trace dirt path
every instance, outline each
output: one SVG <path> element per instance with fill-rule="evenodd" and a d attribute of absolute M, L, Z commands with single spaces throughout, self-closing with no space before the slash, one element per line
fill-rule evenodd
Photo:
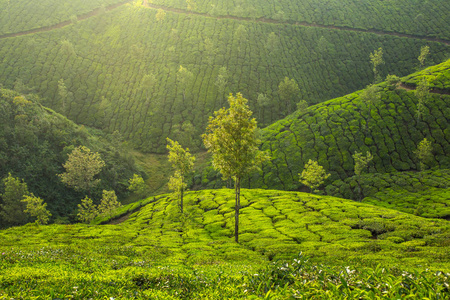
<path fill-rule="evenodd" d="M 430 93 L 438 94 L 443 95 L 450 95 L 450 91 L 446 89 L 432 88 L 430 89 Z M 413 91 L 417 88 L 414 86 L 403 83 L 402 83 L 396 88 L 398 89 L 402 89 L 408 91 Z"/>
<path fill-rule="evenodd" d="M 189 14 L 218 19 L 227 19 L 258 22 L 262 23 L 277 24 L 293 25 L 305 27 L 312 27 L 336 30 L 371 33 L 379 35 L 410 38 L 442 43 L 446 45 L 450 45 L 450 41 L 442 39 L 424 36 L 393 32 L 388 32 L 377 30 L 371 30 L 337 26 L 316 24 L 303 22 L 296 22 L 282 21 L 265 18 L 254 19 L 228 15 L 220 16 L 214 16 L 204 13 L 190 11 L 176 8 L 172 8 L 153 4 L 148 2 L 148 0 L 143 0 L 143 6 L 155 9 L 162 9 L 166 11 L 182 14 Z M 13 37 L 49 31 L 67 26 L 71 24 L 71 21 L 65 21 L 57 24 L 20 32 L 0 35 L 0 39 Z M 101 13 L 102 9 L 98 8 L 90 12 L 77 17 L 79 21 L 95 16 Z M 126 0 L 106 7 L 106 11 L 109 11 L 132 1 L 130 0 Z"/>

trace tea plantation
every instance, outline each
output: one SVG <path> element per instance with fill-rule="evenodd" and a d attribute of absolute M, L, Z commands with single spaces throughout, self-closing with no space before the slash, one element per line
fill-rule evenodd
<path fill-rule="evenodd" d="M 449 100 L 450 59 L 443 63 L 406 77 L 402 78 L 405 86 L 414 88 L 420 78 L 425 78 L 432 89 L 430 97 L 425 105 L 426 111 L 421 119 L 417 119 L 417 99 L 413 90 L 402 88 L 393 89 L 386 82 L 378 85 L 378 94 L 380 99 L 371 110 L 361 96 L 363 91 L 357 92 L 312 106 L 304 111 L 298 111 L 279 121 L 261 130 L 262 148 L 270 153 L 272 160 L 265 164 L 260 174 L 255 174 L 247 180 L 247 187 L 265 187 L 292 190 L 303 188 L 298 176 L 309 159 L 315 160 L 332 174 L 325 185 L 331 184 L 336 180 L 344 180 L 354 175 L 354 161 L 352 157 L 355 151 L 365 153 L 369 150 L 374 157 L 368 168 L 367 173 L 388 173 L 398 171 L 419 170 L 417 157 L 414 153 L 420 141 L 426 138 L 432 142 L 433 150 L 433 159 L 428 163 L 427 168 L 448 169 L 450 164 Z M 212 187 L 220 187 L 225 185 L 211 168 L 207 168 L 195 178 L 204 185 Z M 346 192 L 344 197 L 355 198 Z"/>
<path fill-rule="evenodd" d="M 225 97 L 230 92 L 240 91 L 248 100 L 261 126 L 268 125 L 292 112 L 297 102 L 302 99 L 312 104 L 347 94 L 364 87 L 374 79 L 368 55 L 379 47 L 383 47 L 385 64 L 378 68 L 383 78 L 389 73 L 404 76 L 411 73 L 418 65 L 417 57 L 422 46 L 428 45 L 431 49 L 426 64 L 437 64 L 448 57 L 449 49 L 445 42 L 423 40 L 420 36 L 408 37 L 377 34 L 366 31 L 350 31 L 337 28 L 325 28 L 292 22 L 279 23 L 263 20 L 224 18 L 192 13 L 186 10 L 164 11 L 163 16 L 157 15 L 159 10 L 133 2 L 51 31 L 0 39 L 0 81 L 6 88 L 13 88 L 19 80 L 41 96 L 43 104 L 63 114 L 75 122 L 104 130 L 111 133 L 117 130 L 143 152 L 164 153 L 167 136 L 195 150 L 203 148 L 199 136 L 203 133 L 209 114 L 226 104 Z M 98 6 L 118 3 L 114 1 L 77 5 L 72 1 L 65 10 L 60 1 L 52 1 L 60 3 L 54 7 L 59 13 L 47 20 L 51 25 L 58 18 L 64 19 L 65 14 L 78 14 Z M 300 92 L 290 99 L 281 100 L 277 86 L 286 76 L 298 82 Z M 433 16 L 433 23 L 445 18 L 445 9 L 431 10 L 444 16 Z M 19 6 L 10 3 L 11 14 L 21 17 Z M 287 13 L 292 1 L 282 1 L 280 9 Z M 263 105 L 257 103 L 258 94 L 265 94 L 268 101 Z M 420 13 L 424 19 L 430 18 L 428 8 Z M 63 85 L 68 92 L 64 95 L 58 93 Z M 429 36 L 447 36 L 436 31 Z M 375 7 L 382 6 L 383 1 L 376 1 Z M 212 3 L 206 3 L 197 5 L 199 9 Z M 319 10 L 328 5 L 322 3 Z M 180 72 L 181 65 L 186 71 Z M 309 20 L 314 24 L 315 17 Z"/>
<path fill-rule="evenodd" d="M 445 220 L 426 219 L 412 215 L 339 198 L 301 193 L 263 190 L 243 190 L 241 221 L 241 243 L 235 243 L 233 237 L 233 217 L 234 199 L 233 190 L 222 189 L 186 193 L 185 198 L 185 215 L 180 214 L 177 199 L 167 195 L 147 199 L 123 208 L 118 217 L 122 216 L 116 225 L 56 225 L 42 226 L 28 225 L 0 231 L 0 298 L 96 298 L 143 299 L 147 297 L 166 299 L 188 298 L 205 299 L 246 298 L 259 296 L 275 299 L 299 297 L 305 299 L 313 297 L 332 299 L 359 298 L 364 299 L 402 297 L 444 297 L 448 293 L 450 224 Z"/>

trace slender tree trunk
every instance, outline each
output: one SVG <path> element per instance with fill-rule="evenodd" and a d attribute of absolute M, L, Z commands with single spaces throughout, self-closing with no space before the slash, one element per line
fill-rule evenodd
<path fill-rule="evenodd" d="M 183 199 L 184 189 L 183 187 L 181 188 L 180 197 L 181 201 L 180 202 L 181 213 L 183 214 Z"/>
<path fill-rule="evenodd" d="M 241 178 L 237 177 L 235 183 L 235 197 L 236 195 L 235 204 L 235 242 L 238 243 L 239 237 L 239 219 L 240 199 L 240 179 Z"/>

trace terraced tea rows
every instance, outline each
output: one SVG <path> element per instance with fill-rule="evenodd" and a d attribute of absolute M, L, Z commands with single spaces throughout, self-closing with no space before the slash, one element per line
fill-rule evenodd
<path fill-rule="evenodd" d="M 416 63 L 416 57 L 424 41 L 394 37 L 382 37 L 367 33 L 355 33 L 324 29 L 209 18 L 167 12 L 163 21 L 156 21 L 156 11 L 129 5 L 121 7 L 109 12 L 59 30 L 27 36 L 0 40 L 0 82 L 11 88 L 18 78 L 44 96 L 43 103 L 64 114 L 75 121 L 112 132 L 117 130 L 145 151 L 165 152 L 165 138 L 169 136 L 195 149 L 202 147 L 199 137 L 203 131 L 208 117 L 225 102 L 224 96 L 229 92 L 241 91 L 250 101 L 253 111 L 258 110 L 259 124 L 269 124 L 287 114 L 289 108 L 302 98 L 314 103 L 356 90 L 373 80 L 368 54 L 382 45 L 385 50 L 386 66 L 380 71 L 384 74 L 391 72 L 400 75 L 407 75 Z M 301 95 L 287 103 L 279 100 L 278 84 L 286 75 L 299 83 Z M 439 43 L 429 43 L 431 50 L 429 62 L 442 60 L 449 48 Z M 266 93 L 271 102 L 265 107 L 257 107 L 257 93 Z M 226 67 L 225 84 L 221 89 L 215 84 L 221 67 Z M 180 80 L 180 64 L 193 75 L 185 82 Z M 62 79 L 68 91 L 66 98 L 62 100 L 57 87 Z M 275 32 L 275 44 L 268 48 L 268 38 L 271 32 Z M 237 38 L 238 27 L 243 35 Z"/>
<path fill-rule="evenodd" d="M 416 172 L 396 172 L 384 174 L 363 174 L 360 179 L 356 176 L 350 177 L 344 180 L 338 180 L 328 185 L 325 189 L 326 194 L 349 199 L 358 200 L 375 205 L 393 209 L 425 217 L 450 219 L 450 170 L 445 169 L 443 170 Z"/>
<path fill-rule="evenodd" d="M 1 232 L 2 243 L 0 250 L 29 248 L 39 248 L 43 245 L 62 248 L 75 246 L 84 249 L 100 250 L 106 246 L 121 249 L 127 248 L 136 253 L 147 253 L 149 262 L 207 263 L 218 261 L 258 261 L 262 259 L 293 258 L 301 251 L 318 260 L 324 259 L 329 262 L 345 259 L 390 262 L 393 258 L 397 264 L 423 263 L 446 268 L 449 264 L 445 242 L 450 230 L 448 222 L 426 219 L 386 209 L 328 196 L 318 196 L 301 193 L 258 190 L 244 190 L 241 211 L 240 244 L 233 242 L 234 217 L 234 203 L 233 190 L 209 190 L 197 192 L 188 192 L 185 196 L 185 215 L 180 214 L 176 198 L 165 196 L 145 200 L 148 204 L 130 216 L 121 225 L 95 226 L 71 225 L 54 225 L 36 228 L 32 226 L 13 228 Z M 125 262 L 115 261 L 119 265 Z M 20 232 L 21 238 L 16 239 Z"/>
<path fill-rule="evenodd" d="M 122 209 L 124 222 L 118 225 L 62 225 L 36 226 L 31 224 L 0 231 L 0 298 L 37 297 L 108 298 L 147 299 L 151 297 L 166 299 L 205 299 L 246 298 L 270 294 L 283 299 L 301 295 L 321 298 L 330 297 L 337 299 L 350 295 L 369 299 L 375 295 L 382 299 L 408 295 L 412 297 L 441 296 L 447 294 L 450 263 L 448 255 L 449 223 L 442 220 L 430 220 L 386 209 L 337 198 L 300 193 L 260 190 L 243 190 L 241 222 L 241 243 L 234 243 L 232 229 L 234 199 L 233 190 L 211 190 L 198 192 L 188 192 L 185 196 L 185 214 L 181 215 L 175 198 L 165 195 L 132 204 Z M 290 258 L 286 261 L 269 264 L 268 259 Z M 304 255 L 313 257 L 309 263 Z M 130 215 L 138 206 L 144 206 Z"/>

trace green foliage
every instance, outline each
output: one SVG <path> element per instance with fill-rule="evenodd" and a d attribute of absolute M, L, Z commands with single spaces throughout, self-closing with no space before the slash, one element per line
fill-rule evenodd
<path fill-rule="evenodd" d="M 92 199 L 91 199 L 86 196 L 85 198 L 81 200 L 81 204 L 78 204 L 78 208 L 77 219 L 82 222 L 87 223 L 89 224 L 99 213 L 97 206 L 93 203 Z"/>
<path fill-rule="evenodd" d="M 325 181 L 331 174 L 327 173 L 323 167 L 319 165 L 317 161 L 309 160 L 305 165 L 303 170 L 301 174 L 299 174 L 299 181 L 303 184 L 309 187 L 311 192 L 317 192 L 318 187 L 322 185 Z"/>
<path fill-rule="evenodd" d="M 50 0 L 43 0 L 37 5 L 28 1 L 21 0 L 13 1 L 9 0 L 0 2 L 0 12 L 2 12 L 0 20 L 0 35 L 7 33 L 13 33 L 30 30 L 36 28 L 54 25 L 63 21 L 72 20 L 73 16 L 86 14 L 104 5 L 118 4 L 121 0 L 95 0 L 87 2 L 82 0 L 74 0 L 69 2 L 65 2 Z"/>
<path fill-rule="evenodd" d="M 229 109 L 222 108 L 214 113 L 214 117 L 210 117 L 206 132 L 202 136 L 205 146 L 212 155 L 213 163 L 214 168 L 220 171 L 224 179 L 232 178 L 235 182 L 235 241 L 238 242 L 240 199 L 240 191 L 242 178 L 253 170 L 258 169 L 260 164 L 268 158 L 265 153 L 258 149 L 259 140 L 256 135 L 257 123 L 255 119 L 251 118 L 252 113 L 247 104 L 248 100 L 243 97 L 241 93 L 237 93 L 235 98 L 232 94 L 228 97 Z"/>
<path fill-rule="evenodd" d="M 287 113 L 290 114 L 292 110 L 292 104 L 296 102 L 295 100 L 298 98 L 298 95 L 300 91 L 298 85 L 294 79 L 290 79 L 286 76 L 283 81 L 278 85 L 278 92 L 282 101 L 285 102 L 286 107 L 287 109 Z"/>
<path fill-rule="evenodd" d="M 360 176 L 362 172 L 367 166 L 370 161 L 372 161 L 373 157 L 369 151 L 367 151 L 366 156 L 363 156 L 362 153 L 358 152 L 354 152 L 356 153 L 351 157 L 353 158 L 355 162 L 354 165 L 354 169 L 355 175 Z"/>
<path fill-rule="evenodd" d="M 417 120 L 419 121 L 424 114 L 425 112 L 425 105 L 428 101 L 430 97 L 430 93 L 427 81 L 425 77 L 424 76 L 417 86 L 415 90 L 415 95 L 418 101 L 417 103 L 417 107 L 416 112 Z"/>
<path fill-rule="evenodd" d="M 378 76 L 379 76 L 378 73 L 377 67 L 382 64 L 384 63 L 383 56 L 383 50 L 381 47 L 377 50 L 373 50 L 375 51 L 369 55 L 371 63 L 373 68 L 374 78 L 374 83 L 376 83 L 379 81 Z"/>
<path fill-rule="evenodd" d="M 418 145 L 416 150 L 414 153 L 419 161 L 419 170 L 421 171 L 425 170 L 426 164 L 428 162 L 432 160 L 433 156 L 432 152 L 433 148 L 431 142 L 424 138 Z"/>
<path fill-rule="evenodd" d="M 8 225 L 21 225 L 25 224 L 28 219 L 24 212 L 26 205 L 22 201 L 25 197 L 29 195 L 28 188 L 27 184 L 24 181 L 14 177 L 9 173 L 7 177 L 3 178 L 4 192 L 0 195 L 3 203 L 0 203 L 0 211 L 1 223 Z"/>
<path fill-rule="evenodd" d="M 143 196 L 144 196 L 148 189 L 148 188 L 144 180 L 141 175 L 135 174 L 133 174 L 133 177 L 129 179 L 128 183 L 129 183 L 128 189 L 133 192 L 142 197 Z"/>
<path fill-rule="evenodd" d="M 212 154 L 214 167 L 219 170 L 225 179 L 232 178 L 239 179 L 253 170 L 258 168 L 258 164 L 265 160 L 264 153 L 258 150 L 259 141 L 256 136 L 257 123 L 255 119 L 251 118 L 252 113 L 247 104 L 248 100 L 243 97 L 241 93 L 237 93 L 235 98 L 231 93 L 228 99 L 230 107 L 229 109 L 222 108 L 214 113 L 214 117 L 210 117 L 209 123 L 206 129 L 206 133 L 202 135 L 205 146 Z"/>
<path fill-rule="evenodd" d="M 307 101 L 303 100 L 300 100 L 297 104 L 297 110 L 301 113 L 305 113 L 307 111 L 308 105 Z"/>
<path fill-rule="evenodd" d="M 110 217 L 112 217 L 113 213 L 121 206 L 121 204 L 117 199 L 117 195 L 116 197 L 115 191 L 109 191 L 103 190 L 102 197 L 101 201 L 98 207 L 98 210 L 99 214 L 106 215 Z"/>
<path fill-rule="evenodd" d="M 399 77 L 395 75 L 389 75 L 391 74 L 387 75 L 386 80 L 385 79 L 388 89 L 391 90 L 395 90 L 401 83 L 401 81 Z"/>
<path fill-rule="evenodd" d="M 36 217 L 36 219 L 35 223 L 38 225 L 44 225 L 48 223 L 49 219 L 50 216 L 51 218 L 51 213 L 46 209 L 47 203 L 44 203 L 43 199 L 42 199 L 31 194 L 26 196 L 25 197 L 22 201 L 26 203 L 26 209 L 23 211 L 31 215 L 31 217 Z"/>
<path fill-rule="evenodd" d="M 189 151 L 189 148 L 183 149 L 179 143 L 168 138 L 167 139 L 168 144 L 167 148 L 169 151 L 168 159 L 172 166 L 174 170 L 174 175 L 170 177 L 169 182 L 169 188 L 174 191 L 178 194 L 180 194 L 181 211 L 183 214 L 183 196 L 184 190 L 187 186 L 186 182 L 193 168 L 195 160 L 195 156 L 191 155 Z"/>
<path fill-rule="evenodd" d="M 70 153 L 66 162 L 63 166 L 66 170 L 66 172 L 59 175 L 62 182 L 76 190 L 86 191 L 90 194 L 92 189 L 100 183 L 100 179 L 94 179 L 95 176 L 99 174 L 101 170 L 105 165 L 105 163 L 97 152 L 93 152 L 88 148 L 84 146 L 79 146 Z"/>
<path fill-rule="evenodd" d="M 213 16 L 225 16 L 229 15 L 244 18 L 256 19 L 262 18 L 291 23 L 300 22 L 308 24 L 313 24 L 352 28 L 385 32 L 391 32 L 406 33 L 414 35 L 438 37 L 449 41 L 450 35 L 450 26 L 444 21 L 447 16 L 446 12 L 450 9 L 450 4 L 437 0 L 433 0 L 422 3 L 418 3 L 374 0 L 368 5 L 364 2 L 353 0 L 346 1 L 344 6 L 340 0 L 332 0 L 324 2 L 311 0 L 295 1 L 283 0 L 277 1 L 275 6 L 272 2 L 244 1 L 234 2 L 230 0 L 221 1 L 217 0 L 210 0 L 206 1 L 197 1 L 196 13 L 208 13 Z M 163 6 L 186 10 L 186 1 L 172 0 L 153 0 L 152 2 Z"/>
<path fill-rule="evenodd" d="M 64 172 L 62 165 L 67 159 L 72 150 L 79 146 L 84 145 L 100 153 L 106 164 L 100 175 L 101 182 L 99 189 L 115 190 L 121 199 L 128 193 L 127 186 L 127 180 L 137 171 L 134 160 L 129 153 L 125 154 L 128 150 L 115 134 L 110 135 L 84 127 L 78 126 L 61 115 L 39 104 L 40 99 L 36 95 L 30 94 L 19 95 L 17 92 L 5 89 L 0 89 L 0 120 L 0 178 L 5 178 L 10 173 L 17 177 L 21 178 L 27 183 L 29 192 L 45 200 L 53 219 L 68 218 L 70 222 L 75 221 L 77 203 L 85 196 L 63 184 L 57 174 Z M 20 203 L 23 207 L 19 211 L 25 210 L 24 203 Z M 99 197 L 94 191 L 93 196 Z"/>
<path fill-rule="evenodd" d="M 429 46 L 422 46 L 420 50 L 420 54 L 418 58 L 420 65 L 420 67 L 422 67 L 424 66 L 424 62 L 429 53 L 430 49 Z"/>

